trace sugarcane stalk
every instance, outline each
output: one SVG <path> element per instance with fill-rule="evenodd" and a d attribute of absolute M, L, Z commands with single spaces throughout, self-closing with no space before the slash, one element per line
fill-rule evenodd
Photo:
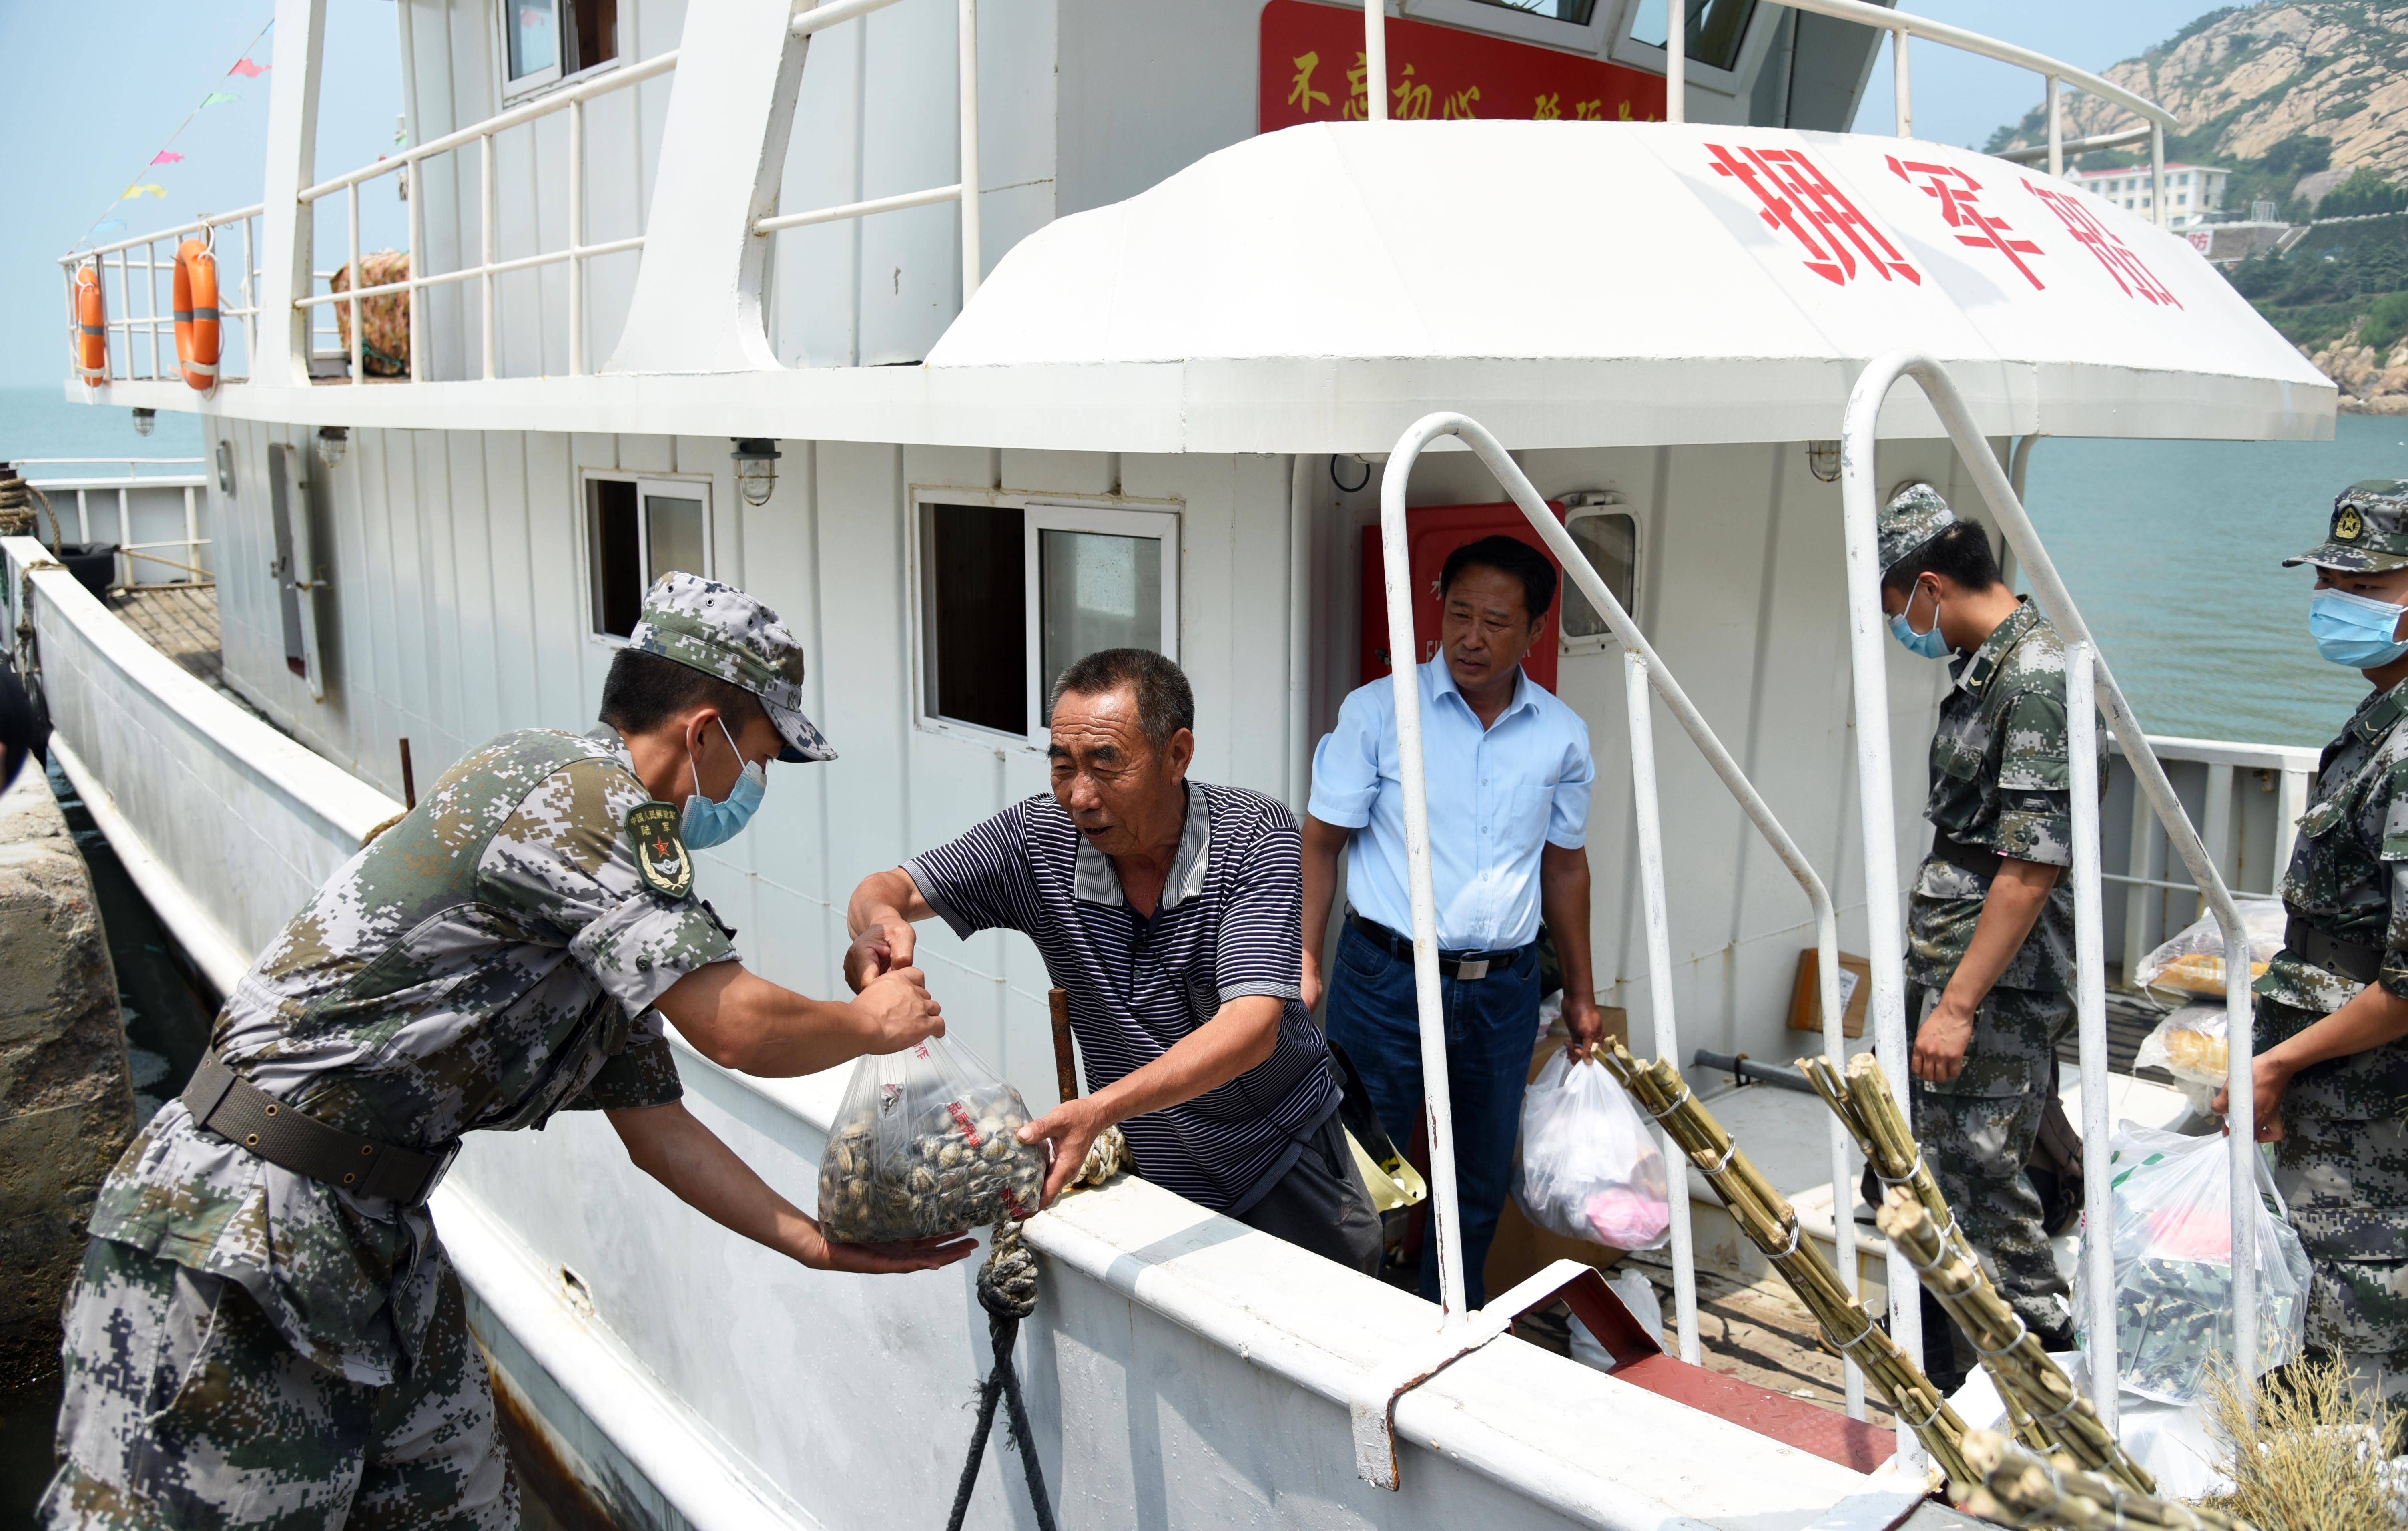
<path fill-rule="evenodd" d="M 2059 1527 L 2081 1531 L 2132 1528 L 2136 1531 L 2256 1531 L 2250 1523 L 2213 1509 L 2132 1491 L 2102 1476 L 2082 1470 L 2061 1456 L 2053 1462 L 1993 1431 L 1973 1431 L 1963 1440 L 1964 1456 L 1979 1477 L 1964 1483 L 1956 1495 L 1959 1507 L 1973 1515 L 2012 1526 Z"/>
<path fill-rule="evenodd" d="M 1642 1063 L 1616 1041 L 1598 1057 L 1651 1117 L 1662 1125 L 1705 1177 L 1743 1234 L 1758 1247 L 1842 1355 L 1853 1359 L 1895 1413 L 1913 1427 L 1936 1464 L 1955 1481 L 1972 1481 L 1958 1446 L 1966 1427 L 1928 1378 L 1849 1295 L 1838 1274 L 1803 1233 L 1796 1211 L 1690 1092 L 1675 1068 L 1664 1060 Z"/>
<path fill-rule="evenodd" d="M 1902 1187 L 1890 1190 L 1879 1215 L 1880 1227 L 1915 1267 L 1924 1285 L 1972 1341 L 2004 1397 L 2022 1399 L 2027 1415 L 2056 1442 L 2055 1451 L 2079 1468 L 2106 1477 L 2125 1491 L 2147 1495 L 2157 1491 L 2154 1478 L 2126 1453 L 2084 1396 L 1991 1284 L 1979 1263 L 1942 1237 L 1925 1207 Z"/>

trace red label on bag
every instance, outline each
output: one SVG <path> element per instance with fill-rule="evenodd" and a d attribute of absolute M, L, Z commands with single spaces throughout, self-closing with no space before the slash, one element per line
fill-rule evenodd
<path fill-rule="evenodd" d="M 946 1109 L 963 1134 L 969 1146 L 975 1148 L 982 1146 L 982 1141 L 962 1103 L 957 1101 L 948 1103 Z"/>

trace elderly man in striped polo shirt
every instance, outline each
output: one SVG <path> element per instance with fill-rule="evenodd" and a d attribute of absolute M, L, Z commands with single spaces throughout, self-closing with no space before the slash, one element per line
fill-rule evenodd
<path fill-rule="evenodd" d="M 1054 1144 L 1047 1202 L 1078 1169 L 1093 1138 L 1119 1123 L 1143 1176 L 1204 1206 L 1369 1274 L 1382 1257 L 1381 1227 L 1338 1119 L 1340 1090 L 1325 1044 L 1301 1001 L 1299 830 L 1285 806 L 1259 793 L 1186 780 L 1195 749 L 1193 692 L 1177 665 L 1152 651 L 1113 648 L 1078 660 L 1054 683 L 1050 720 L 1053 792 L 1019 802 L 952 842 L 863 880 L 850 902 L 846 976 L 855 989 L 912 960 L 915 920 L 939 917 L 959 935 L 1003 927 L 1030 935 L 1068 1004 L 1089 1092 L 1030 1124 L 1022 1136 Z"/>

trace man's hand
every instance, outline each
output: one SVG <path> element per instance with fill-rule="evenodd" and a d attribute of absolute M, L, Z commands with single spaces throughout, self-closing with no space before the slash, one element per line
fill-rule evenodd
<path fill-rule="evenodd" d="M 1308 946 L 1303 953 L 1301 977 L 1301 1002 L 1308 1011 L 1317 1007 L 1325 988 L 1320 972 L 1320 964 L 1317 953 Z"/>
<path fill-rule="evenodd" d="M 888 908 L 865 928 L 848 948 L 842 968 L 847 984 L 857 993 L 877 977 L 899 968 L 912 967 L 916 946 L 916 932 L 910 921 Z"/>
<path fill-rule="evenodd" d="M 809 1232 L 798 1237 L 794 1258 L 811 1269 L 868 1274 L 894 1274 L 938 1268 L 955 1263 L 977 1250 L 976 1240 L 966 1234 L 884 1243 L 845 1244 L 828 1240 L 815 1220 L 805 1218 Z"/>
<path fill-rule="evenodd" d="M 1067 1102 L 1020 1130 L 1017 1139 L 1025 1145 L 1050 1141 L 1054 1157 L 1040 1201 L 1040 1208 L 1051 1205 L 1062 1189 L 1081 1171 L 1092 1142 L 1112 1122 L 1096 1105 L 1093 1096 Z"/>
<path fill-rule="evenodd" d="M 2277 1054 L 2262 1054 L 2252 1058 L 2255 1134 L 2256 1142 L 2279 1142 L 2285 1134 L 2280 1107 L 2283 1095 L 2297 1067 Z M 2209 1109 L 2219 1117 L 2229 1114 L 2229 1085 L 2218 1089 Z"/>
<path fill-rule="evenodd" d="M 1601 1043 L 1604 1032 L 1602 1013 L 1593 997 L 1576 996 L 1567 992 L 1563 1011 L 1563 1018 L 1570 1039 L 1570 1052 L 1576 1062 L 1593 1055 Z"/>
<path fill-rule="evenodd" d="M 1916 1033 L 1911 1061 L 1912 1076 L 1931 1084 L 1952 1081 L 1961 1072 L 1973 1028 L 1973 1014 L 1942 998 L 1931 1010 Z"/>
<path fill-rule="evenodd" d="M 851 1005 L 869 1029 L 873 1041 L 865 1050 L 875 1055 L 900 1051 L 929 1037 L 945 1034 L 940 1004 L 927 991 L 921 970 L 904 965 L 869 980 Z"/>

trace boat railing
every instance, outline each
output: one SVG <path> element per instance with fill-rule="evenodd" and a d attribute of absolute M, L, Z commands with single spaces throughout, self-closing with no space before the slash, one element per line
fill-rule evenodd
<path fill-rule="evenodd" d="M 304 311 L 339 303 L 348 313 L 349 382 L 366 383 L 362 303 L 402 294 L 408 309 L 408 379 L 419 383 L 430 376 L 428 306 L 420 296 L 436 287 L 475 282 L 480 293 L 480 377 L 489 380 L 497 376 L 497 279 L 510 273 L 566 264 L 568 288 L 568 371 L 579 376 L 589 370 L 586 264 L 595 258 L 642 249 L 643 235 L 590 243 L 586 239 L 586 105 L 598 97 L 624 91 L 676 69 L 679 54 L 671 51 L 617 67 L 298 192 L 303 209 L 339 194 L 344 199 L 347 291 L 313 291 L 294 300 Z M 423 194 L 410 196 L 406 238 L 407 275 L 400 280 L 364 287 L 361 277 L 359 188 L 384 176 L 404 175 L 416 194 L 420 167 L 439 156 L 473 150 L 478 164 L 479 258 L 449 271 L 429 272 Z M 500 212 L 496 137 L 558 113 L 567 114 L 566 243 L 508 259 L 498 254 Z"/>
<path fill-rule="evenodd" d="M 94 501 L 98 500 L 105 519 L 113 508 L 114 542 L 120 555 L 119 583 L 127 586 L 209 585 L 215 582 L 201 552 L 212 542 L 200 533 L 200 510 L 207 484 L 201 457 L 79 457 L 20 459 L 16 465 L 32 487 L 41 490 L 59 522 L 51 531 L 63 541 L 68 531 L 66 507 L 56 502 L 72 493 L 75 540 L 88 545 L 94 542 Z M 138 542 L 135 537 L 136 502 L 166 500 L 171 512 L 177 496 L 180 496 L 183 537 Z M 88 471 L 42 474 L 34 469 L 82 469 Z M 181 550 L 181 558 L 166 556 L 167 550 Z M 123 467 L 123 473 L 92 471 Z M 101 522 L 104 538 L 109 519 Z"/>
<path fill-rule="evenodd" d="M 1654 1053 L 1681 1059 L 1675 1009 L 1651 696 L 1661 701 L 1800 887 L 1814 917 L 1824 1050 L 1836 1066 L 1845 1062 L 1836 912 L 1827 886 L 1595 568 L 1492 433 L 1461 413 L 1440 412 L 1424 417 L 1403 433 L 1391 455 L 1382 489 L 1382 521 L 1389 653 L 1415 654 L 1407 542 L 1406 494 L 1412 466 L 1436 438 L 1456 436 L 1480 457 L 1622 646 Z M 1414 667 L 1393 671 L 1431 1174 L 1433 1226 L 1438 1242 L 1443 1323 L 1466 1318 L 1445 1046 L 1437 968 L 1437 939 L 1418 687 Z M 1678 1351 L 1684 1361 L 1699 1362 L 1695 1260 L 1688 1201 L 1677 1178 L 1670 1207 Z M 1857 1268 L 1853 1218 L 1835 1218 L 1839 1269 L 1853 1294 Z M 1836 1116 L 1828 1126 L 1834 1186 L 1850 1182 L 1851 1147 Z M 1845 1400 L 1850 1418 L 1865 1417 L 1862 1374 L 1849 1362 L 1845 1367 Z M 1684 1164 L 1687 1158 L 1660 1125 L 1656 1128 L 1668 1163 Z M 1910 1428 L 1899 1425 L 1900 1450 L 1914 1449 Z"/>
<path fill-rule="evenodd" d="M 862 218 L 950 201 L 958 205 L 961 257 L 961 303 L 966 306 L 979 287 L 982 269 L 979 200 L 979 166 L 977 20 L 977 0 L 957 0 L 958 174 L 953 183 L 790 213 L 767 214 L 753 220 L 752 234 L 764 238 L 780 231 Z M 897 0 L 824 0 L 818 5 L 797 10 L 790 27 L 794 36 L 803 37 L 884 8 Z"/>
<path fill-rule="evenodd" d="M 2248 952 L 2249 937 L 2216 856 L 2202 839 L 2026 513 L 2008 473 L 1987 443 L 1945 369 L 1929 356 L 1899 350 L 1872 360 L 1853 388 L 1843 420 L 1841 467 L 1874 1048 L 1904 1109 L 1908 1086 L 1908 1041 L 1887 689 L 1886 628 L 1877 561 L 1876 436 L 1884 402 L 1901 377 L 1916 383 L 1936 412 L 2041 606 L 2066 645 L 2079 1047 L 2086 1201 L 2095 1220 L 2111 1207 L 2100 803 L 2094 698 L 2105 710 L 2140 796 L 2147 805 L 2222 930 L 2228 952 Z M 2256 1192 L 2250 962 L 2236 959 L 2226 963 L 2229 1110 L 2226 1119 L 2233 1162 L 2230 1258 L 2235 1372 L 2255 1376 L 2258 1346 L 2254 1239 Z M 2118 1376 L 2112 1240 L 2093 1236 L 2084 1240 L 2086 1345 L 2093 1403 L 2112 1429 L 2115 1422 Z M 2229 830 L 2234 770 L 2275 770 L 2293 781 L 2298 757 L 2275 750 L 2256 765 L 2247 746 L 2206 746 L 2209 792 L 2222 797 L 2224 812 L 2209 821 Z M 1891 1332 L 1912 1355 L 1920 1353 L 1921 1324 L 1915 1276 L 1894 1248 L 1887 1265 Z M 2140 874 L 2126 873 L 2125 885 L 2143 900 L 2165 888 L 2148 877 L 2145 856 Z"/>
<path fill-rule="evenodd" d="M 221 357 L 221 379 L 238 379 L 246 374 L 256 353 L 259 229 L 264 205 L 255 205 L 230 212 L 208 215 L 165 229 L 80 250 L 61 257 L 67 334 L 72 356 L 79 332 L 75 286 L 76 271 L 88 266 L 96 269 L 103 282 L 108 337 L 103 368 L 108 381 L 177 380 L 181 376 L 175 344 L 172 289 L 163 297 L 160 283 L 172 282 L 177 247 L 187 238 L 200 238 L 210 244 L 222 274 L 227 271 L 229 252 L 219 247 L 219 229 L 236 228 L 240 239 L 240 263 L 233 267 L 234 282 L 222 286 L 219 311 L 223 336 L 241 335 L 243 364 L 236 366 L 228 344 Z M 116 276 L 115 294 L 108 294 L 108 277 Z M 137 295 L 145 298 L 138 313 L 133 300 Z M 147 355 L 147 367 L 137 368 L 137 355 Z M 137 347 L 137 334 L 148 341 Z"/>

